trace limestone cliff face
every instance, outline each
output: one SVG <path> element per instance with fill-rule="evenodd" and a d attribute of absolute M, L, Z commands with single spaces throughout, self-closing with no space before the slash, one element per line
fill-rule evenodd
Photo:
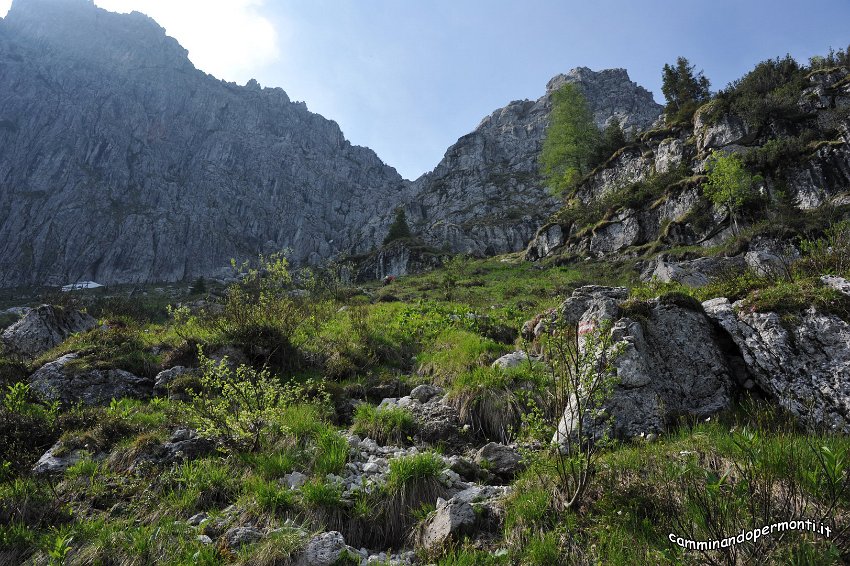
<path fill-rule="evenodd" d="M 414 232 L 430 245 L 447 251 L 486 255 L 523 250 L 537 230 L 558 207 L 560 203 L 549 195 L 540 177 L 538 159 L 549 121 L 552 94 L 565 83 L 576 84 L 586 96 L 598 127 L 602 128 L 615 116 L 625 128 L 633 132 L 646 129 L 659 117 L 662 108 L 654 101 L 650 92 L 632 82 L 623 68 L 594 72 L 587 68 L 578 68 L 565 75 L 558 75 L 548 83 L 546 94 L 536 101 L 515 101 L 485 117 L 474 131 L 458 140 L 447 152 L 435 169 L 413 182 L 413 197 L 406 204 L 407 217 Z M 367 225 L 365 233 L 369 238 L 385 234 L 392 217 L 386 214 Z"/>
<path fill-rule="evenodd" d="M 407 183 L 369 149 L 350 145 L 335 123 L 308 111 L 303 103 L 291 102 L 283 90 L 222 82 L 194 68 L 183 48 L 152 20 L 140 14 L 118 15 L 101 10 L 86 0 L 16 0 L 6 18 L 0 21 L 0 286 L 66 283 L 84 278 L 107 283 L 181 279 L 215 272 L 231 260 L 274 249 L 290 248 L 295 261 L 317 262 L 343 250 L 373 248 L 376 241 L 354 241 L 350 228 L 402 201 Z"/>

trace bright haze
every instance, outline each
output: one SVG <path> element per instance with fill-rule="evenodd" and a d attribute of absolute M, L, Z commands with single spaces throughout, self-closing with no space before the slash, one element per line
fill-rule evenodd
<path fill-rule="evenodd" d="M 792 1 L 788 0 L 716 0 L 712 2 L 645 0 L 600 0 L 594 3 L 557 0 L 436 0 L 417 2 L 388 0 L 94 0 L 97 5 L 112 11 L 140 11 L 152 17 L 186 48 L 195 66 L 217 77 L 243 84 L 254 77 L 264 86 L 282 86 L 293 100 L 305 100 L 310 109 L 338 122 L 348 140 L 369 147 L 407 178 L 415 178 L 434 167 L 450 145 L 474 128 L 485 115 L 513 100 L 541 96 L 550 77 L 580 65 L 599 70 L 622 66 L 661 103 L 660 74 L 662 66 L 683 54 L 711 80 L 713 89 L 722 88 L 762 60 L 791 53 L 801 63 L 832 48 L 846 48 L 850 40 L 850 2 L 843 0 Z M 7 12 L 12 0 L 0 0 L 0 16 Z"/>

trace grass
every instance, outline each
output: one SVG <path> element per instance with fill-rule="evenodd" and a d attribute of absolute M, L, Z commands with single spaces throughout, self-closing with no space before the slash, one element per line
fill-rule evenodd
<path fill-rule="evenodd" d="M 367 404 L 360 404 L 355 411 L 351 432 L 363 438 L 370 438 L 381 445 L 400 445 L 408 443 L 415 430 L 416 422 L 413 416 L 408 410 L 398 407 L 386 407 L 380 408 Z"/>

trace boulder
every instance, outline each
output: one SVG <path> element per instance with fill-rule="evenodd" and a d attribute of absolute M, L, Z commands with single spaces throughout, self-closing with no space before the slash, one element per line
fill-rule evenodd
<path fill-rule="evenodd" d="M 230 548 L 236 549 L 242 546 L 256 542 L 260 540 L 264 537 L 263 533 L 257 529 L 251 526 L 243 526 L 229 529 L 224 535 L 225 540 Z"/>
<path fill-rule="evenodd" d="M 523 364 L 527 364 L 530 358 L 526 352 L 522 351 L 516 351 L 505 355 L 493 362 L 492 367 L 506 369 L 517 367 Z"/>
<path fill-rule="evenodd" d="M 113 399 L 129 398 L 148 398 L 152 391 L 152 383 L 150 379 L 139 377 L 121 369 L 81 369 L 73 367 L 73 362 L 79 358 L 73 352 L 45 365 L 29 377 L 30 389 L 42 400 L 48 402 L 59 401 L 63 406 L 81 402 L 86 405 L 106 405 Z"/>
<path fill-rule="evenodd" d="M 561 316 L 582 328 L 591 328 L 600 320 L 612 320 L 612 345 L 619 353 L 613 361 L 617 382 L 610 398 L 605 404 L 605 417 L 589 423 L 587 429 L 596 437 L 606 432 L 618 438 L 629 438 L 643 434 L 663 432 L 666 426 L 680 416 L 707 417 L 729 407 L 735 380 L 726 355 L 716 341 L 712 324 L 696 301 L 673 297 L 655 299 L 636 306 L 631 316 L 623 316 L 620 306 L 628 294 L 624 289 L 586 287 L 578 290 L 560 308 Z M 577 415 L 565 413 L 553 440 L 561 441 L 575 430 Z"/>
<path fill-rule="evenodd" d="M 310 539 L 302 553 L 295 562 L 295 566 L 331 566 L 337 563 L 348 555 L 354 557 L 357 553 L 346 544 L 343 535 L 337 531 L 329 531 L 317 535 Z"/>
<path fill-rule="evenodd" d="M 745 269 L 747 262 L 744 257 L 738 256 L 731 257 L 708 257 L 682 261 L 667 261 L 661 256 L 643 272 L 641 276 L 642 280 L 647 281 L 653 280 L 664 283 L 671 282 L 677 282 L 690 287 L 700 287 L 708 284 L 715 278 L 729 272 L 739 272 Z"/>
<path fill-rule="evenodd" d="M 724 297 L 702 303 L 708 315 L 723 327 L 740 350 L 746 364 L 756 383 L 782 406 L 798 417 L 803 424 L 811 427 L 823 426 L 846 433 L 850 432 L 850 324 L 836 316 L 821 313 L 811 308 L 789 323 L 776 313 L 763 313 L 744 311 L 740 303 L 731 304 Z"/>
<path fill-rule="evenodd" d="M 458 540 L 463 536 L 469 534 L 474 530 L 476 523 L 476 514 L 471 504 L 466 502 L 444 502 L 443 506 L 438 506 L 436 512 L 427 522 L 422 529 L 419 542 L 422 547 L 429 550 L 439 548 L 453 540 Z"/>
<path fill-rule="evenodd" d="M 436 396 L 444 394 L 444 389 L 428 384 L 424 384 L 416 387 L 410 392 L 410 397 L 417 400 L 422 403 L 426 403 Z"/>
<path fill-rule="evenodd" d="M 64 453 L 62 442 L 57 442 L 41 456 L 32 469 L 34 475 L 47 475 L 60 474 L 84 458 L 86 452 L 82 450 L 75 450 Z"/>
<path fill-rule="evenodd" d="M 479 449 L 475 456 L 475 463 L 497 476 L 504 479 L 509 479 L 524 468 L 522 461 L 522 457 L 514 448 L 498 443 L 492 442 Z"/>
<path fill-rule="evenodd" d="M 159 372 L 154 379 L 154 387 L 153 392 L 157 395 L 167 395 L 171 383 L 178 377 L 185 374 L 195 372 L 195 370 L 181 366 L 176 366 Z"/>
<path fill-rule="evenodd" d="M 97 321 L 88 314 L 49 305 L 42 305 L 25 313 L 23 318 L 6 329 L 2 335 L 2 342 L 8 347 L 14 351 L 32 358 L 36 357 L 61 343 L 72 334 L 90 330 L 97 326 Z"/>

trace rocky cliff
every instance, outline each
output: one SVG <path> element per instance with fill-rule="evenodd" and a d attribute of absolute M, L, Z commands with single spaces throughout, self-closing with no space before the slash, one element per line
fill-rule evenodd
<path fill-rule="evenodd" d="M 478 255 L 491 255 L 524 249 L 537 230 L 559 206 L 559 201 L 550 196 L 539 174 L 538 158 L 548 124 L 552 94 L 565 83 L 576 84 L 586 97 L 598 127 L 602 128 L 615 116 L 625 129 L 634 133 L 648 128 L 660 115 L 661 107 L 654 101 L 650 92 L 632 82 L 624 69 L 611 69 L 598 72 L 582 67 L 554 78 L 548 83 L 545 94 L 537 100 L 515 101 L 485 117 L 474 131 L 462 137 L 450 148 L 435 169 L 413 182 L 413 196 L 405 205 L 406 214 L 414 232 L 430 245 L 451 252 Z M 391 218 L 388 213 L 366 226 L 366 236 L 374 239 L 374 233 L 385 234 Z"/>
<path fill-rule="evenodd" d="M 336 123 L 308 111 L 303 103 L 292 102 L 281 88 L 262 88 L 254 81 L 243 87 L 217 80 L 193 67 L 184 49 L 151 19 L 139 13 L 124 15 L 108 13 L 86 0 L 16 0 L 0 26 L 0 286 L 62 284 L 85 278 L 107 283 L 181 279 L 215 272 L 234 258 L 244 258 L 263 251 L 290 248 L 295 261 L 316 262 L 341 250 L 371 249 L 375 241 L 354 241 L 350 229 L 402 200 L 406 184 L 393 168 L 386 166 L 371 150 L 349 144 Z"/>

